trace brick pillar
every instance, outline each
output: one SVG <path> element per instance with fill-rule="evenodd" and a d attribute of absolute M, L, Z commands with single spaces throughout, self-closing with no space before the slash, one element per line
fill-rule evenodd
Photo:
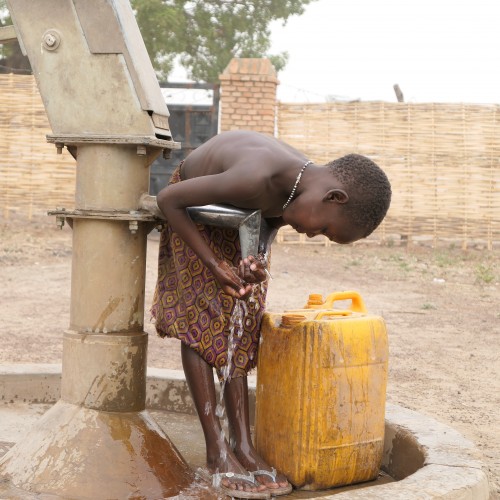
<path fill-rule="evenodd" d="M 221 89 L 221 95 L 220 102 L 221 110 L 220 131 L 236 130 L 240 129 L 252 130 L 274 135 L 275 127 L 276 93 L 278 82 L 276 71 L 269 59 L 245 58 L 233 58 L 220 77 Z"/>

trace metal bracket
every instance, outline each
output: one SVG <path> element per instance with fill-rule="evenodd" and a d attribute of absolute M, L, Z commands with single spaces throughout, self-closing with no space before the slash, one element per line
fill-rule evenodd
<path fill-rule="evenodd" d="M 187 210 L 193 221 L 208 225 L 238 229 L 239 233 L 242 257 L 258 254 L 259 239 L 261 224 L 261 210 L 245 210 L 227 205 L 214 205 L 190 207 Z M 139 222 L 160 223 L 165 220 L 156 203 L 156 196 L 144 195 L 140 202 L 140 210 L 134 211 L 108 211 L 86 210 L 79 209 L 70 211 L 63 208 L 59 208 L 48 212 L 48 215 L 56 216 L 56 222 L 59 228 L 62 228 L 66 219 L 94 219 L 124 221 L 129 221 L 129 228 L 133 235 L 137 231 Z"/>
<path fill-rule="evenodd" d="M 162 139 L 154 136 L 114 135 L 87 135 L 83 136 L 77 135 L 54 135 L 50 134 L 46 136 L 47 142 L 54 143 L 59 152 L 65 146 L 75 146 L 89 144 L 127 145 L 136 145 L 138 148 L 138 154 L 144 154 L 145 147 L 159 148 L 164 150 L 181 149 L 181 143 L 172 140 Z"/>
<path fill-rule="evenodd" d="M 62 229 L 67 218 L 71 228 L 73 219 L 88 219 L 105 220 L 128 221 L 129 225 L 129 229 L 132 234 L 136 233 L 139 227 L 139 222 L 150 223 L 152 227 L 148 230 L 150 231 L 158 221 L 152 214 L 140 211 L 107 211 L 85 210 L 67 210 L 64 208 L 60 208 L 48 212 L 48 215 L 56 216 L 56 223 L 59 228 Z"/>

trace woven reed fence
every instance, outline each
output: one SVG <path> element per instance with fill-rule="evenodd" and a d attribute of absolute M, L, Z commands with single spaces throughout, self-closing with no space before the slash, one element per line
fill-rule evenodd
<path fill-rule="evenodd" d="M 46 135 L 51 133 L 46 113 L 33 76 L 29 75 L 0 75 L 0 214 L 5 220 L 17 215 L 29 219 L 37 215 L 45 215 L 48 210 L 61 206 L 74 207 L 75 169 L 75 162 L 66 150 L 62 155 L 57 155 L 55 145 L 46 143 Z"/>
<path fill-rule="evenodd" d="M 383 240 L 402 238 L 409 241 L 428 240 L 435 244 L 440 240 L 458 242 L 464 247 L 478 242 L 490 248 L 500 240 L 500 107 L 496 105 L 418 104 L 371 102 L 354 103 L 292 104 L 280 103 L 278 111 L 278 132 L 281 139 L 299 149 L 317 163 L 324 163 L 351 152 L 367 155 L 382 166 L 390 178 L 393 188 L 393 201 L 386 219 L 373 235 L 374 239 Z M 15 75 L 0 75 L 0 213 L 4 219 L 17 215 L 30 218 L 57 207 L 72 208 L 74 204 L 75 162 L 66 150 L 58 156 L 53 145 L 46 143 L 45 135 L 51 132 L 33 76 Z M 278 241 L 329 244 L 321 235 L 310 240 L 286 228 L 280 232 Z"/>
<path fill-rule="evenodd" d="M 317 163 L 325 163 L 349 153 L 363 154 L 374 160 L 386 171 L 393 187 L 393 199 L 387 218 L 373 235 L 379 239 L 403 238 L 409 241 L 429 241 L 435 245 L 438 240 L 458 242 L 464 247 L 473 243 L 490 247 L 500 238 L 500 105 L 430 104 L 389 103 L 381 102 L 350 102 L 352 103 L 296 104 L 280 103 L 278 111 L 278 134 L 281 139 L 300 150 Z M 292 229 L 280 231 L 279 241 L 329 244 L 322 236 L 307 241 L 304 235 L 295 235 Z"/>

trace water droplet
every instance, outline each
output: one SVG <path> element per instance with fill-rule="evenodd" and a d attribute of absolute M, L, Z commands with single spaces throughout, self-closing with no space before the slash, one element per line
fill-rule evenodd
<path fill-rule="evenodd" d="M 222 418 L 224 414 L 224 409 L 223 405 L 219 402 L 216 407 L 215 413 L 217 417 Z"/>

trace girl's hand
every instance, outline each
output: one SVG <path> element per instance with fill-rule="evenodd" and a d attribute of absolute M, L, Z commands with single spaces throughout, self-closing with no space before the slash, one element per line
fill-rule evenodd
<path fill-rule="evenodd" d="M 253 256 L 249 256 L 249 257 L 241 260 L 240 265 L 238 269 L 238 275 L 244 282 L 249 283 L 259 283 L 264 281 L 267 279 L 267 275 L 263 261 Z"/>
<path fill-rule="evenodd" d="M 212 270 L 213 273 L 216 279 L 225 293 L 235 298 L 243 299 L 250 295 L 252 291 L 252 286 L 246 282 L 236 273 L 234 268 L 225 261 L 221 261 Z"/>

